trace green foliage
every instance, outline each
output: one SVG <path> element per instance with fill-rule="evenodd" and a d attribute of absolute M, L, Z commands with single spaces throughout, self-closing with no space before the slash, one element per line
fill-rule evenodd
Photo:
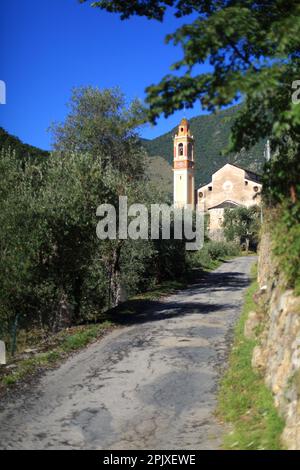
<path fill-rule="evenodd" d="M 12 152 L 2 150 L 0 156 L 0 256 L 1 260 L 0 269 L 0 333 L 11 331 L 16 326 L 21 314 L 25 316 L 29 313 L 30 309 L 31 284 L 36 255 L 39 246 L 38 227 L 36 231 L 31 229 L 35 222 L 33 211 L 33 197 L 36 179 L 39 172 L 35 166 L 27 167 L 23 171 L 21 162 Z"/>
<path fill-rule="evenodd" d="M 272 139 L 273 151 L 273 155 L 271 161 L 266 165 L 263 177 L 263 192 L 265 196 L 265 200 L 268 205 L 273 206 L 288 199 L 295 203 L 298 198 L 299 200 L 300 190 L 300 163 L 298 143 L 299 137 L 295 133 L 294 141 L 286 134 L 283 139 Z"/>
<path fill-rule="evenodd" d="M 87 153 L 99 159 L 103 168 L 110 167 L 125 174 L 132 176 L 136 179 L 144 175 L 144 161 L 140 157 L 141 151 L 140 142 L 136 129 L 142 119 L 143 111 L 139 102 L 134 100 L 128 108 L 124 95 L 118 88 L 101 90 L 93 87 L 83 87 L 73 89 L 69 105 L 69 113 L 66 118 L 65 122 L 51 125 L 54 138 L 54 147 L 56 151 L 63 153 L 73 152 L 82 154 Z"/>
<path fill-rule="evenodd" d="M 165 196 L 162 196 L 166 202 L 173 200 L 173 174 L 172 167 L 163 157 L 157 156 L 150 157 L 146 157 L 145 170 L 146 174 L 151 182 L 156 186 L 159 190 L 164 192 Z"/>
<path fill-rule="evenodd" d="M 206 248 L 211 258 L 214 260 L 220 259 L 232 256 L 237 256 L 240 252 L 238 245 L 234 243 L 230 243 L 220 242 L 211 241 L 203 248 Z"/>
<path fill-rule="evenodd" d="M 3 150 L 14 152 L 17 159 L 23 162 L 25 162 L 29 160 L 33 163 L 42 163 L 49 155 L 49 151 L 44 151 L 38 148 L 25 144 L 19 139 L 16 137 L 11 135 L 7 132 L 0 126 L 0 150 L 5 151 Z"/>
<path fill-rule="evenodd" d="M 124 293 L 128 296 L 155 285 L 158 281 L 174 277 L 185 271 L 185 253 L 183 242 L 160 240 L 154 242 L 145 240 L 99 240 L 96 235 L 97 218 L 96 209 L 102 203 L 108 203 L 118 207 L 119 196 L 127 195 L 129 205 L 135 202 L 147 204 L 162 202 L 165 196 L 149 180 L 144 171 L 145 154 L 135 130 L 139 117 L 139 108 L 132 106 L 127 110 L 122 95 L 115 90 L 102 91 L 89 88 L 73 92 L 71 112 L 64 123 L 55 128 L 56 150 L 44 160 L 42 165 L 35 165 L 33 160 L 22 161 L 10 150 L 2 150 L 0 157 L 0 335 L 9 341 L 11 352 L 15 349 L 15 335 L 20 329 L 39 328 L 55 331 L 68 326 L 84 322 L 101 320 L 105 310 L 118 304 Z"/>
<path fill-rule="evenodd" d="M 151 0 L 147 2 L 139 0 L 135 2 L 130 0 L 101 0 L 99 1 L 93 1 L 92 6 L 104 8 L 111 12 L 116 12 L 121 13 L 121 18 L 125 19 L 135 14 L 142 16 L 146 15 L 147 17 L 156 19 L 161 21 L 162 20 L 167 6 L 171 6 L 178 2 L 171 0 L 164 1 L 158 0 Z M 82 3 L 90 0 L 78 0 Z"/>
<path fill-rule="evenodd" d="M 196 160 L 195 172 L 196 188 L 209 182 L 213 173 L 227 163 L 232 163 L 242 167 L 259 173 L 262 171 L 264 162 L 263 143 L 259 142 L 250 150 L 243 150 L 239 152 L 228 155 L 223 155 L 223 151 L 228 144 L 231 129 L 240 107 L 236 106 L 210 115 L 204 115 L 193 118 L 190 121 L 191 132 L 195 139 L 195 162 Z M 151 157 L 162 156 L 172 167 L 173 161 L 173 137 L 177 129 L 175 128 L 169 132 L 152 140 L 142 140 L 143 144 L 148 153 Z"/>
<path fill-rule="evenodd" d="M 280 269 L 284 272 L 287 281 L 290 287 L 295 289 L 297 295 L 300 295 L 300 203 L 292 205 L 292 204 L 286 202 L 272 211 L 272 219 L 270 216 L 267 222 L 267 228 L 271 231 L 273 242 L 273 250 L 279 264 Z"/>
<path fill-rule="evenodd" d="M 243 207 L 238 207 L 235 209 L 225 209 L 223 226 L 224 228 L 224 234 L 227 241 L 239 240 L 240 245 L 245 245 L 247 252 L 250 248 L 255 250 L 258 243 L 260 226 L 261 210 L 258 206 L 253 206 L 249 208 Z"/>
<path fill-rule="evenodd" d="M 72 328 L 71 331 L 65 330 L 52 337 L 47 351 L 39 353 L 30 358 L 22 359 L 16 361 L 14 369 L 10 372 L 9 370 L 4 371 L 4 376 L 0 375 L 0 386 L 5 386 L 10 387 L 34 374 L 42 369 L 50 368 L 66 357 L 66 354 L 71 353 L 84 347 L 102 335 L 112 327 L 112 322 L 106 321 L 98 325 L 89 325 Z"/>
<path fill-rule="evenodd" d="M 256 308 L 252 298 L 258 287 L 254 280 L 245 297 L 245 301 L 242 315 L 235 329 L 235 338 L 229 362 L 229 367 L 222 380 L 219 395 L 219 413 L 224 420 L 233 426 L 232 432 L 225 437 L 224 445 L 226 449 L 247 450 L 277 450 L 281 449 L 280 438 L 284 425 L 283 420 L 279 417 L 275 408 L 271 391 L 266 387 L 261 377 L 252 369 L 251 362 L 253 349 L 255 345 L 255 341 L 244 339 L 244 325 L 250 311 Z"/>
<path fill-rule="evenodd" d="M 80 349 L 84 347 L 97 337 L 99 333 L 99 326 L 92 326 L 76 333 L 73 335 L 69 336 L 68 335 L 64 341 L 63 340 L 62 347 L 63 351 L 68 352 Z"/>
<path fill-rule="evenodd" d="M 190 261 L 192 266 L 197 267 L 202 267 L 203 269 L 210 270 L 215 268 L 219 265 L 220 261 L 223 261 L 231 257 L 238 256 L 240 253 L 240 248 L 236 243 L 232 242 L 222 242 L 210 241 L 205 243 L 202 249 L 190 255 Z"/>
<path fill-rule="evenodd" d="M 8 386 L 12 386 L 34 373 L 37 369 L 43 367 L 50 366 L 54 363 L 61 358 L 61 354 L 57 351 L 50 351 L 52 352 L 38 354 L 38 355 L 32 358 L 22 360 L 17 366 L 16 370 L 4 376 L 0 382 L 0 384 Z"/>
<path fill-rule="evenodd" d="M 243 148 L 248 149 L 266 137 L 271 137 L 273 152 L 277 153 L 276 158 L 268 164 L 269 174 L 265 183 L 265 191 L 272 202 L 278 202 L 283 197 L 291 197 L 293 202 L 299 197 L 300 107 L 292 95 L 295 90 L 292 85 L 300 76 L 300 6 L 298 0 L 276 0 L 272 1 L 240 0 L 231 1 L 223 0 L 152 0 L 148 2 L 139 1 L 102 0 L 93 2 L 93 6 L 119 13 L 122 19 L 135 15 L 145 16 L 151 19 L 162 21 L 168 12 L 173 13 L 177 17 L 188 17 L 186 23 L 182 25 L 172 34 L 167 37 L 167 42 L 182 46 L 183 58 L 171 67 L 175 72 L 164 77 L 159 84 L 147 88 L 147 101 L 149 105 L 149 118 L 154 122 L 161 113 L 167 116 L 185 107 L 190 108 L 199 100 L 204 109 L 215 112 L 243 98 L 243 105 L 232 127 L 229 151 L 239 151 Z M 209 70 L 200 74 L 198 65 L 208 63 L 212 66 Z"/>

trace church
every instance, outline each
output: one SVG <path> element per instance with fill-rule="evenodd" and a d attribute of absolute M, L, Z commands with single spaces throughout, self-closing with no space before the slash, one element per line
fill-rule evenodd
<path fill-rule="evenodd" d="M 183 207 L 187 205 L 198 206 L 199 210 L 209 215 L 209 232 L 212 238 L 217 238 L 221 236 L 224 213 L 225 208 L 232 208 L 240 206 L 248 207 L 260 204 L 260 197 L 262 186 L 259 175 L 230 163 L 226 164 L 213 174 L 210 182 L 195 191 L 195 182 L 194 139 L 191 133 L 188 120 L 184 118 L 179 125 L 178 132 L 174 137 L 174 163 L 173 167 L 174 179 L 174 193 L 173 195 L 175 207 Z"/>

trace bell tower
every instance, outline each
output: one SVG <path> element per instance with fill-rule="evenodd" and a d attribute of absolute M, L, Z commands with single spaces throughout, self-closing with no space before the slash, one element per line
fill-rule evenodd
<path fill-rule="evenodd" d="M 194 171 L 194 139 L 191 134 L 188 121 L 185 118 L 181 120 L 177 133 L 174 138 L 174 165 L 173 169 L 174 177 L 174 207 L 183 207 L 189 204 L 195 207 L 195 194 Z"/>

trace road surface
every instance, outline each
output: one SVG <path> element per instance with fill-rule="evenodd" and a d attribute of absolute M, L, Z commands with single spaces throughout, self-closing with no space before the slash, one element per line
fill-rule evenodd
<path fill-rule="evenodd" d="M 255 257 L 241 257 L 225 263 L 193 286 L 155 303 L 147 313 L 143 322 L 113 331 L 103 339 L 70 358 L 57 369 L 47 372 L 28 392 L 12 401 L 2 403 L 0 407 L 0 449 L 158 449 L 216 449 L 220 447 L 224 429 L 214 416 L 218 383 L 226 362 L 232 328 L 240 313 L 244 290 L 249 281 L 248 275 Z"/>

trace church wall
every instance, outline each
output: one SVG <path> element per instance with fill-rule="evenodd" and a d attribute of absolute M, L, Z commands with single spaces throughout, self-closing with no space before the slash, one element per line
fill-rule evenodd
<path fill-rule="evenodd" d="M 222 223 L 223 225 L 224 215 L 224 210 L 223 208 L 219 208 L 217 209 L 213 209 L 209 210 L 209 218 L 210 216 L 209 225 L 209 237 L 213 240 L 217 241 L 221 241 L 224 240 L 223 230 Z"/>
<path fill-rule="evenodd" d="M 218 209 L 211 209 L 209 212 L 210 217 L 210 221 L 209 228 L 210 226 L 210 231 L 222 229 L 222 225 L 224 216 L 224 209 L 222 208 Z"/>
<path fill-rule="evenodd" d="M 198 199 L 201 210 L 207 211 L 207 210 L 220 204 L 225 201 L 232 201 L 243 206 L 249 207 L 260 203 L 260 199 L 257 193 L 261 190 L 261 185 L 255 181 L 248 180 L 244 170 L 228 164 L 213 174 L 212 182 L 204 186 L 198 190 Z"/>

